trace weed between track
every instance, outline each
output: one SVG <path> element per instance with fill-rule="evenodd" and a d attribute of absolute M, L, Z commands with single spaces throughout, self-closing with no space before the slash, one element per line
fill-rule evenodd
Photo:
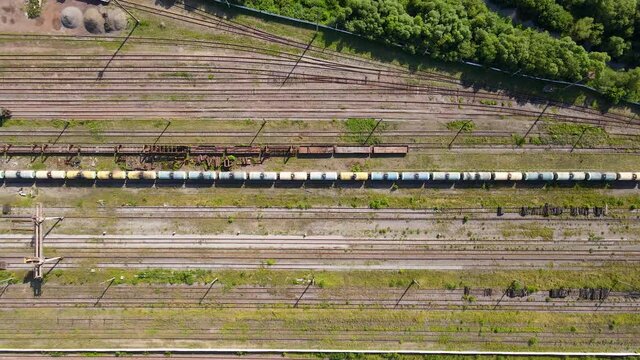
<path fill-rule="evenodd" d="M 267 267 L 257 270 L 232 270 L 218 271 L 196 270 L 172 270 L 162 269 L 136 270 L 100 268 L 92 273 L 90 264 L 83 268 L 72 270 L 53 270 L 45 281 L 51 284 L 74 285 L 84 285 L 97 284 L 114 277 L 114 284 L 140 285 L 149 284 L 208 284 L 216 277 L 226 290 L 238 286 L 283 287 L 300 284 L 301 280 L 315 278 L 315 286 L 326 288 L 405 288 L 415 279 L 423 289 L 445 289 L 450 290 L 461 289 L 465 287 L 480 288 L 505 289 L 515 280 L 527 286 L 541 290 L 560 288 L 604 287 L 617 291 L 631 291 L 640 287 L 640 274 L 637 266 L 624 266 L 612 264 L 604 267 L 582 270 L 557 270 L 551 269 L 483 271 L 479 270 L 444 271 L 426 270 L 371 271 L 296 271 L 274 270 Z M 27 273 L 19 271 L 0 271 L 0 280 L 12 277 L 19 282 Z"/>
<path fill-rule="evenodd" d="M 82 209 L 127 206 L 226 206 L 304 208 L 331 206 L 361 208 L 368 208 L 372 202 L 377 202 L 391 208 L 423 209 L 444 208 L 456 208 L 541 206 L 547 203 L 557 206 L 605 206 L 625 208 L 640 208 L 640 195 L 633 193 L 611 193 L 602 189 L 568 188 L 549 187 L 545 189 L 465 189 L 459 190 L 437 189 L 414 189 L 402 188 L 395 191 L 372 189 L 327 188 L 314 189 L 310 188 L 305 192 L 295 189 L 278 188 L 267 192 L 258 188 L 188 188 L 161 188 L 38 188 L 36 197 L 16 197 L 13 192 L 5 192 L 0 195 L 0 202 L 20 207 L 31 207 L 38 201 L 51 208 L 60 204 L 60 196 L 64 197 L 64 204 Z"/>

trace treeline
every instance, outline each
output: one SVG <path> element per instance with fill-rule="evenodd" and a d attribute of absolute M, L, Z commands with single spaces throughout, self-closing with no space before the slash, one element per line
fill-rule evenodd
<path fill-rule="evenodd" d="M 562 35 L 571 36 L 573 40 L 590 49 L 607 52 L 615 60 L 624 62 L 631 66 L 637 66 L 640 62 L 640 3 L 636 0 L 556 0 L 514 0 L 491 0 L 502 7 L 515 7 L 518 11 L 518 16 L 525 20 L 532 20 L 537 26 Z"/>
<path fill-rule="evenodd" d="M 554 38 L 547 33 L 515 26 L 510 21 L 489 10 L 482 0 L 235 0 L 246 6 L 338 27 L 377 41 L 398 45 L 410 53 L 429 56 L 436 59 L 451 61 L 465 60 L 479 62 L 486 66 L 495 66 L 506 70 L 553 79 L 572 81 L 588 81 L 608 95 L 614 103 L 624 99 L 635 101 L 640 100 L 640 81 L 637 72 L 616 72 L 605 67 L 610 58 L 605 52 L 588 52 L 568 36 Z"/>

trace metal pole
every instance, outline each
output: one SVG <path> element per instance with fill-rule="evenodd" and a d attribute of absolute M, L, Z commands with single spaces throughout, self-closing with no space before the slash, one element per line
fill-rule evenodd
<path fill-rule="evenodd" d="M 136 25 L 139 25 L 140 23 L 139 19 L 132 14 L 132 13 L 119 3 L 119 1 L 115 0 L 113 0 L 113 1 L 136 21 Z"/>
<path fill-rule="evenodd" d="M 39 261 L 36 265 L 34 271 L 34 279 L 42 279 L 42 274 L 41 263 L 44 259 L 43 258 L 43 236 L 42 232 L 43 214 L 43 208 L 41 202 L 36 205 L 36 213 L 34 218 L 35 256 Z"/>

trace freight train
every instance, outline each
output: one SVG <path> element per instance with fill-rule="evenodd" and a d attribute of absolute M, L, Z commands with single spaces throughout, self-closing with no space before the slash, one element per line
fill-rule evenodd
<path fill-rule="evenodd" d="M 405 172 L 387 171 L 359 172 L 311 171 L 279 172 L 265 171 L 261 172 L 255 171 L 250 172 L 242 171 L 131 171 L 51 170 L 0 170 L 0 181 L 31 180 L 84 180 L 88 181 L 105 180 L 119 180 L 142 181 L 146 180 L 173 181 L 238 181 L 261 182 L 286 181 L 336 181 L 411 182 L 443 181 L 454 182 L 463 181 L 467 182 L 478 181 L 557 182 L 579 181 L 596 182 L 629 181 L 640 181 L 640 172 L 573 171 L 569 172 L 490 172 L 486 171 L 472 172 L 443 172 L 413 171 Z"/>

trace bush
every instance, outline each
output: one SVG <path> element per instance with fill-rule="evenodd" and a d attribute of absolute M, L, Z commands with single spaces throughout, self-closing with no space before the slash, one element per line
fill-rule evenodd
<path fill-rule="evenodd" d="M 385 198 L 380 198 L 378 199 L 374 199 L 369 202 L 369 208 L 374 209 L 378 209 L 390 207 L 387 199 Z"/>
<path fill-rule="evenodd" d="M 446 126 L 448 130 L 458 132 L 458 131 L 467 133 L 473 131 L 475 127 L 475 123 L 471 120 L 456 120 L 454 121 L 448 122 Z"/>
<path fill-rule="evenodd" d="M 10 119 L 12 116 L 12 112 L 9 110 L 5 108 L 0 108 L 0 125 L 1 127 L 4 122 L 4 121 Z"/>
<path fill-rule="evenodd" d="M 246 6 L 314 22 L 319 21 L 324 24 L 352 32 L 372 40 L 399 46 L 411 54 L 418 54 L 445 61 L 472 61 L 514 72 L 519 71 L 524 74 L 573 82 L 595 77 L 600 79 L 590 84 L 616 102 L 623 99 L 633 101 L 640 100 L 640 81 L 634 82 L 625 75 L 617 75 L 611 80 L 613 70 L 605 66 L 610 57 L 604 52 L 588 52 L 568 35 L 556 38 L 545 32 L 514 26 L 510 20 L 490 11 L 482 0 L 299 0 L 233 0 Z M 608 47 L 622 54 L 628 49 L 628 41 L 633 35 L 634 0 L 563 0 L 562 3 L 594 3 L 592 8 L 604 8 L 592 17 L 596 21 L 585 20 L 574 26 L 571 7 L 565 4 L 564 8 L 551 0 L 502 0 L 503 3 L 512 3 L 528 10 L 531 16 L 566 35 L 575 34 L 581 39 L 598 40 L 601 35 L 597 22 L 604 24 L 605 33 L 614 28 L 617 38 L 607 40 Z"/>
<path fill-rule="evenodd" d="M 26 11 L 28 18 L 33 19 L 39 17 L 41 14 L 41 7 L 38 0 L 28 0 L 26 7 Z"/>

